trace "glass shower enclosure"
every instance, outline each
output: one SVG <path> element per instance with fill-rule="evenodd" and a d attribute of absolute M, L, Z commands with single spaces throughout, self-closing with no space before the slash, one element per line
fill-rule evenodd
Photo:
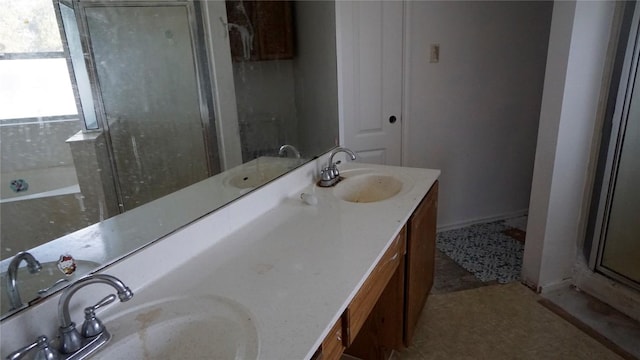
<path fill-rule="evenodd" d="M 120 210 L 124 212 L 202 180 L 220 172 L 220 167 L 213 114 L 212 88 L 209 81 L 205 47 L 200 26 L 198 1 L 125 1 L 59 0 L 64 28 L 78 28 L 80 44 L 67 34 L 70 54 L 81 51 L 85 54 L 84 64 L 89 81 L 92 103 L 88 104 L 80 93 L 80 102 L 85 113 L 87 105 L 96 114 L 98 130 L 86 125 L 86 131 L 103 131 L 108 147 Z M 77 79 L 81 78 L 77 64 L 73 64 Z M 73 45 L 81 45 L 82 49 L 74 49 Z"/>
<path fill-rule="evenodd" d="M 640 94 L 638 72 L 640 56 L 640 12 L 637 8 L 631 13 L 627 42 L 621 45 L 625 51 L 620 54 L 621 71 L 620 82 L 610 123 L 605 124 L 605 131 L 609 129 L 610 135 L 604 139 L 600 163 L 600 186 L 596 193 L 598 204 L 595 216 L 591 257 L 591 265 L 595 270 L 636 289 L 640 289 Z"/>

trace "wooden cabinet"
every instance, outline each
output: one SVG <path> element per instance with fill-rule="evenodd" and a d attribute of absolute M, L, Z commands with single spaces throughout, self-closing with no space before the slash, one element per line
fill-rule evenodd
<path fill-rule="evenodd" d="M 319 349 L 317 359 L 328 360 L 338 359 L 349 346 L 347 353 L 362 358 L 371 358 L 370 351 L 380 352 L 384 349 L 391 349 L 402 342 L 404 266 L 406 228 L 403 228 L 386 251 L 362 286 L 358 291 L 340 319 L 332 328 Z"/>
<path fill-rule="evenodd" d="M 398 236 L 399 246 L 399 252 L 398 265 L 376 302 L 354 340 L 350 343 L 346 353 L 361 359 L 388 359 L 393 349 L 400 349 L 403 345 L 404 288 L 405 258 L 406 248 L 405 244 L 406 234 L 406 226 Z"/>
<path fill-rule="evenodd" d="M 369 316 L 400 264 L 405 245 L 405 232 L 403 228 L 391 245 L 382 257 L 370 275 L 355 296 L 348 308 L 345 314 L 348 328 L 347 346 L 351 345 Z"/>
<path fill-rule="evenodd" d="M 324 340 L 321 346 L 321 360 L 339 360 L 346 347 L 346 340 L 344 332 L 347 327 L 343 317 L 341 317 L 334 325 L 331 330 L 327 336 Z"/>
<path fill-rule="evenodd" d="M 232 58 L 235 61 L 251 61 L 285 59 L 292 59 L 294 55 L 294 49 L 292 3 L 288 1 L 246 1 L 226 0 L 226 8 Z"/>
<path fill-rule="evenodd" d="M 411 344 L 415 327 L 433 284 L 434 272 L 437 207 L 438 182 L 436 182 L 422 201 L 408 222 L 406 270 L 405 310 L 404 329 L 404 342 L 406 347 Z"/>
<path fill-rule="evenodd" d="M 388 359 L 393 349 L 400 349 L 411 344 L 416 324 L 433 284 L 434 270 L 438 184 L 436 181 L 401 231 L 376 265 L 374 269 L 357 293 L 338 322 L 334 326 L 323 342 L 317 354 L 320 359 L 339 359 L 343 352 L 361 359 Z"/>

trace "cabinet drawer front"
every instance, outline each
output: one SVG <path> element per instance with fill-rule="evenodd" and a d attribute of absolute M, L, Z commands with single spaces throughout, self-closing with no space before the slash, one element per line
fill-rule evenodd
<path fill-rule="evenodd" d="M 322 344 L 322 360 L 339 360 L 345 349 L 345 343 L 343 327 L 343 320 L 341 317 L 335 324 L 327 336 L 324 340 Z"/>
<path fill-rule="evenodd" d="M 351 344 L 360 330 L 384 289 L 400 263 L 403 250 L 401 249 L 404 242 L 405 231 L 403 230 L 394 240 L 356 295 L 347 310 L 347 327 L 348 331 L 347 338 L 347 347 Z"/>

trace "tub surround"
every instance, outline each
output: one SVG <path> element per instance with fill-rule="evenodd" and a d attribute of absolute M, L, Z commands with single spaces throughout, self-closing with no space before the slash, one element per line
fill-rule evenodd
<path fill-rule="evenodd" d="M 0 196 L 0 203 L 5 203 L 30 199 L 69 194 L 80 193 L 75 170 L 73 166 L 58 166 L 49 168 L 26 170 L 4 174 L 0 178 L 0 183 L 1 187 Z M 10 182 L 20 179 L 24 180 L 28 185 L 27 191 L 11 191 Z"/>
<path fill-rule="evenodd" d="M 352 300 L 440 174 L 439 170 L 433 170 L 350 164 L 340 164 L 342 171 L 364 167 L 399 176 L 411 183 L 397 195 L 384 201 L 362 204 L 340 200 L 333 194 L 334 188 L 319 188 L 313 184 L 320 167 L 326 163 L 326 156 L 309 163 L 223 208 L 173 233 L 138 252 L 104 269 L 104 273 L 115 275 L 132 288 L 136 295 L 129 303 L 110 305 L 103 314 L 108 329 L 108 319 L 129 308 L 141 305 L 148 301 L 171 296 L 212 294 L 233 300 L 248 310 L 257 329 L 260 359 L 292 358 L 303 359 L 311 358 Z M 53 337 L 57 324 L 56 317 L 57 295 L 1 323 L 2 357 L 42 334 Z M 104 290 L 96 287 L 75 296 L 77 301 L 89 305 L 105 295 Z M 316 205 L 308 205 L 299 198 L 301 193 L 314 194 L 318 201 Z M 76 307 L 73 317 L 80 323 L 82 313 Z"/>

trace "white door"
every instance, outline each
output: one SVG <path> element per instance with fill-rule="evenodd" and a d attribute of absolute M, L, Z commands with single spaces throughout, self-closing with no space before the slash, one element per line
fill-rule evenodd
<path fill-rule="evenodd" d="M 336 1 L 336 14 L 340 121 L 340 133 L 341 143 L 357 153 L 360 162 L 393 165 L 401 165 L 401 128 L 403 41 L 403 1 Z"/>

